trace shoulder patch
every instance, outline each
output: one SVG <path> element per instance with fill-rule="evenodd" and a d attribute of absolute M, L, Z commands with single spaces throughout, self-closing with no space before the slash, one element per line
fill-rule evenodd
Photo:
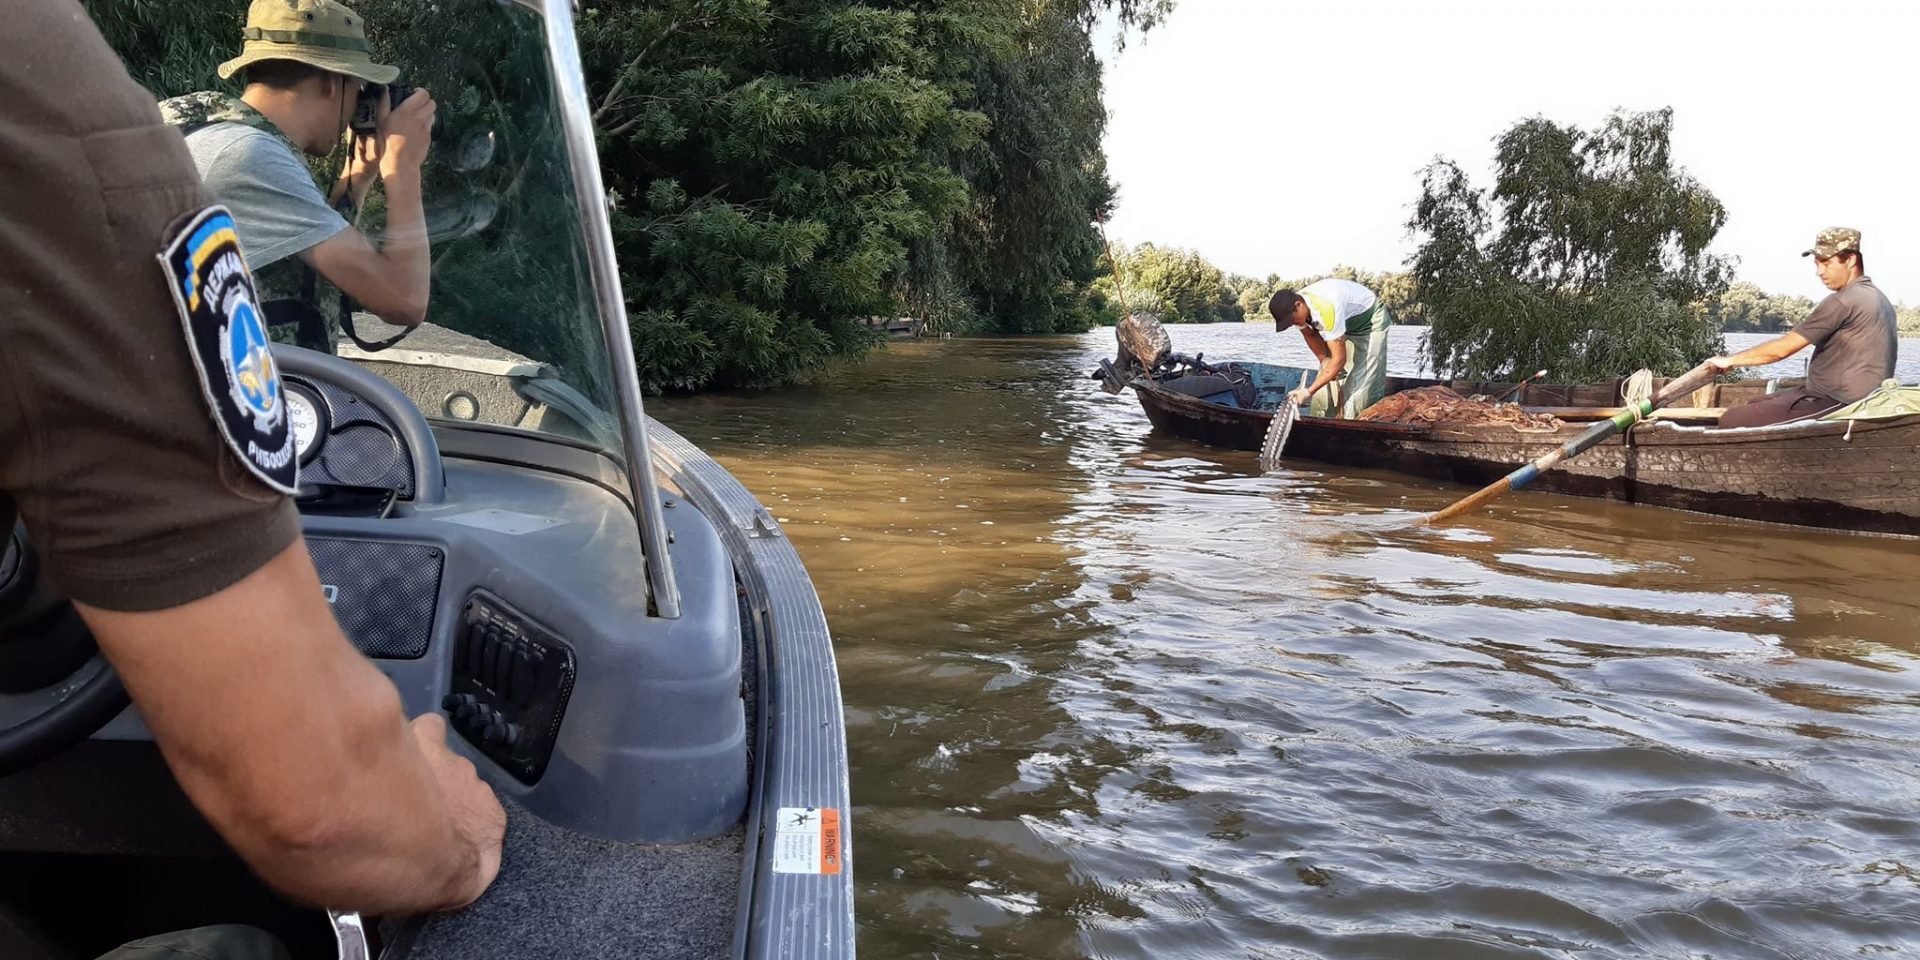
<path fill-rule="evenodd" d="M 233 219 L 226 208 L 217 204 L 189 217 L 160 256 L 212 417 L 230 448 L 255 476 L 278 491 L 291 495 L 297 491 L 298 467 L 286 400 L 252 278 L 240 250 Z"/>

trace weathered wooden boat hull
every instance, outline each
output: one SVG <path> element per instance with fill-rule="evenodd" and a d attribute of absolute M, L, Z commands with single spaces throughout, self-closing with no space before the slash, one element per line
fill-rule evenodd
<path fill-rule="evenodd" d="M 1814 527 L 1920 536 L 1920 416 L 1879 421 L 1811 422 L 1727 432 L 1651 421 L 1541 475 L 1529 489 Z M 1302 417 L 1291 434 L 1285 455 L 1334 465 L 1388 469 L 1418 477 L 1475 486 L 1486 485 L 1580 434 L 1589 424 L 1567 423 L 1554 432 L 1527 433 L 1505 424 L 1428 426 Z M 1250 451 L 1259 449 L 1272 413 L 1232 408 L 1164 390 L 1138 380 L 1134 389 L 1150 421 L 1159 430 L 1214 445 Z"/>

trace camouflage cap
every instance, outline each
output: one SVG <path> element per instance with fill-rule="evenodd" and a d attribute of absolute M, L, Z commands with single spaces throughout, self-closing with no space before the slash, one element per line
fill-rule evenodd
<path fill-rule="evenodd" d="M 1821 231 L 1817 236 L 1813 247 L 1803 252 L 1802 257 L 1812 255 L 1824 261 L 1845 251 L 1860 252 L 1861 233 L 1853 228 L 1833 227 Z"/>
<path fill-rule="evenodd" d="M 291 60 L 381 85 L 393 82 L 400 75 L 397 67 L 373 63 L 362 17 L 336 0 L 252 0 L 243 34 L 242 54 L 218 67 L 219 77 L 226 79 L 251 63 L 268 60 Z"/>

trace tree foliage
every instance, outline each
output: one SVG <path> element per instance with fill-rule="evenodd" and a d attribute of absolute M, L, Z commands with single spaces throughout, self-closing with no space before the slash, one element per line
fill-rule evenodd
<path fill-rule="evenodd" d="M 651 389 L 770 384 L 801 378 L 835 357 L 857 356 L 873 342 L 861 320 L 911 311 L 946 329 L 1021 332 L 1085 329 L 1094 316 L 1088 288 L 1099 270 L 1096 219 L 1113 201 L 1100 144 L 1105 118 L 1091 36 L 1097 20 L 1111 12 L 1126 31 L 1150 28 L 1172 7 L 1170 0 L 739 0 L 583 0 L 578 28 L 641 379 Z M 246 0 L 171 5 L 151 0 L 85 0 L 136 78 L 160 97 L 217 86 L 212 68 L 235 51 Z M 492 59 L 512 51 L 473 47 L 467 24 L 485 21 L 493 0 L 445 0 L 436 4 L 360 0 L 378 56 L 400 64 L 407 79 L 430 83 L 444 105 L 451 90 L 475 94 L 461 105 L 482 112 L 491 98 L 516 96 L 485 83 Z M 437 262 L 437 271 L 518 279 L 516 299 L 538 300 L 538 250 L 484 250 L 484 235 L 470 252 Z M 493 330 L 511 347 L 511 323 L 477 316 L 463 329 Z M 530 195 L 521 214 L 502 219 L 523 232 L 540 218 Z"/>
<path fill-rule="evenodd" d="M 1113 252 L 1119 267 L 1118 285 L 1111 271 L 1094 282 L 1094 292 L 1100 299 L 1108 322 L 1116 322 L 1127 311 L 1156 314 L 1166 323 L 1238 322 L 1245 316 L 1237 291 L 1230 287 L 1222 271 L 1195 252 L 1169 247 L 1159 247 L 1149 243 L 1131 249 L 1119 244 Z"/>
<path fill-rule="evenodd" d="M 1424 347 L 1431 367 L 1445 375 L 1494 380 L 1543 366 L 1563 381 L 1606 379 L 1644 367 L 1674 375 L 1723 349 L 1710 309 L 1727 287 L 1730 264 L 1707 249 L 1727 217 L 1715 196 L 1671 161 L 1671 110 L 1644 113 L 1617 113 L 1592 132 L 1535 117 L 1513 125 L 1495 140 L 1496 179 L 1490 193 L 1474 187 L 1458 164 L 1439 159 L 1424 170 L 1421 196 L 1409 226 L 1420 241 L 1411 269 L 1430 328 Z"/>
<path fill-rule="evenodd" d="M 1804 297 L 1787 295 L 1771 296 L 1754 283 L 1742 281 L 1731 284 L 1716 302 L 1705 307 L 1711 320 L 1718 329 L 1733 332 L 1778 332 L 1787 330 L 1805 318 L 1814 309 L 1814 302 Z"/>

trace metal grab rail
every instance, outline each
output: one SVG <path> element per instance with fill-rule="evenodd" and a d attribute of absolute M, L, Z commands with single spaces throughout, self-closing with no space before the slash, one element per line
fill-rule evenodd
<path fill-rule="evenodd" d="M 635 507 L 655 613 L 662 618 L 679 619 L 681 607 L 660 500 L 652 466 L 652 446 L 648 433 L 607 212 L 607 196 L 597 161 L 597 149 L 574 27 L 572 0 L 521 0 L 542 11 L 552 76 L 570 168 L 576 183 L 576 202 L 587 246 L 588 265 L 610 357 L 620 432 L 627 454 L 626 474 Z"/>

